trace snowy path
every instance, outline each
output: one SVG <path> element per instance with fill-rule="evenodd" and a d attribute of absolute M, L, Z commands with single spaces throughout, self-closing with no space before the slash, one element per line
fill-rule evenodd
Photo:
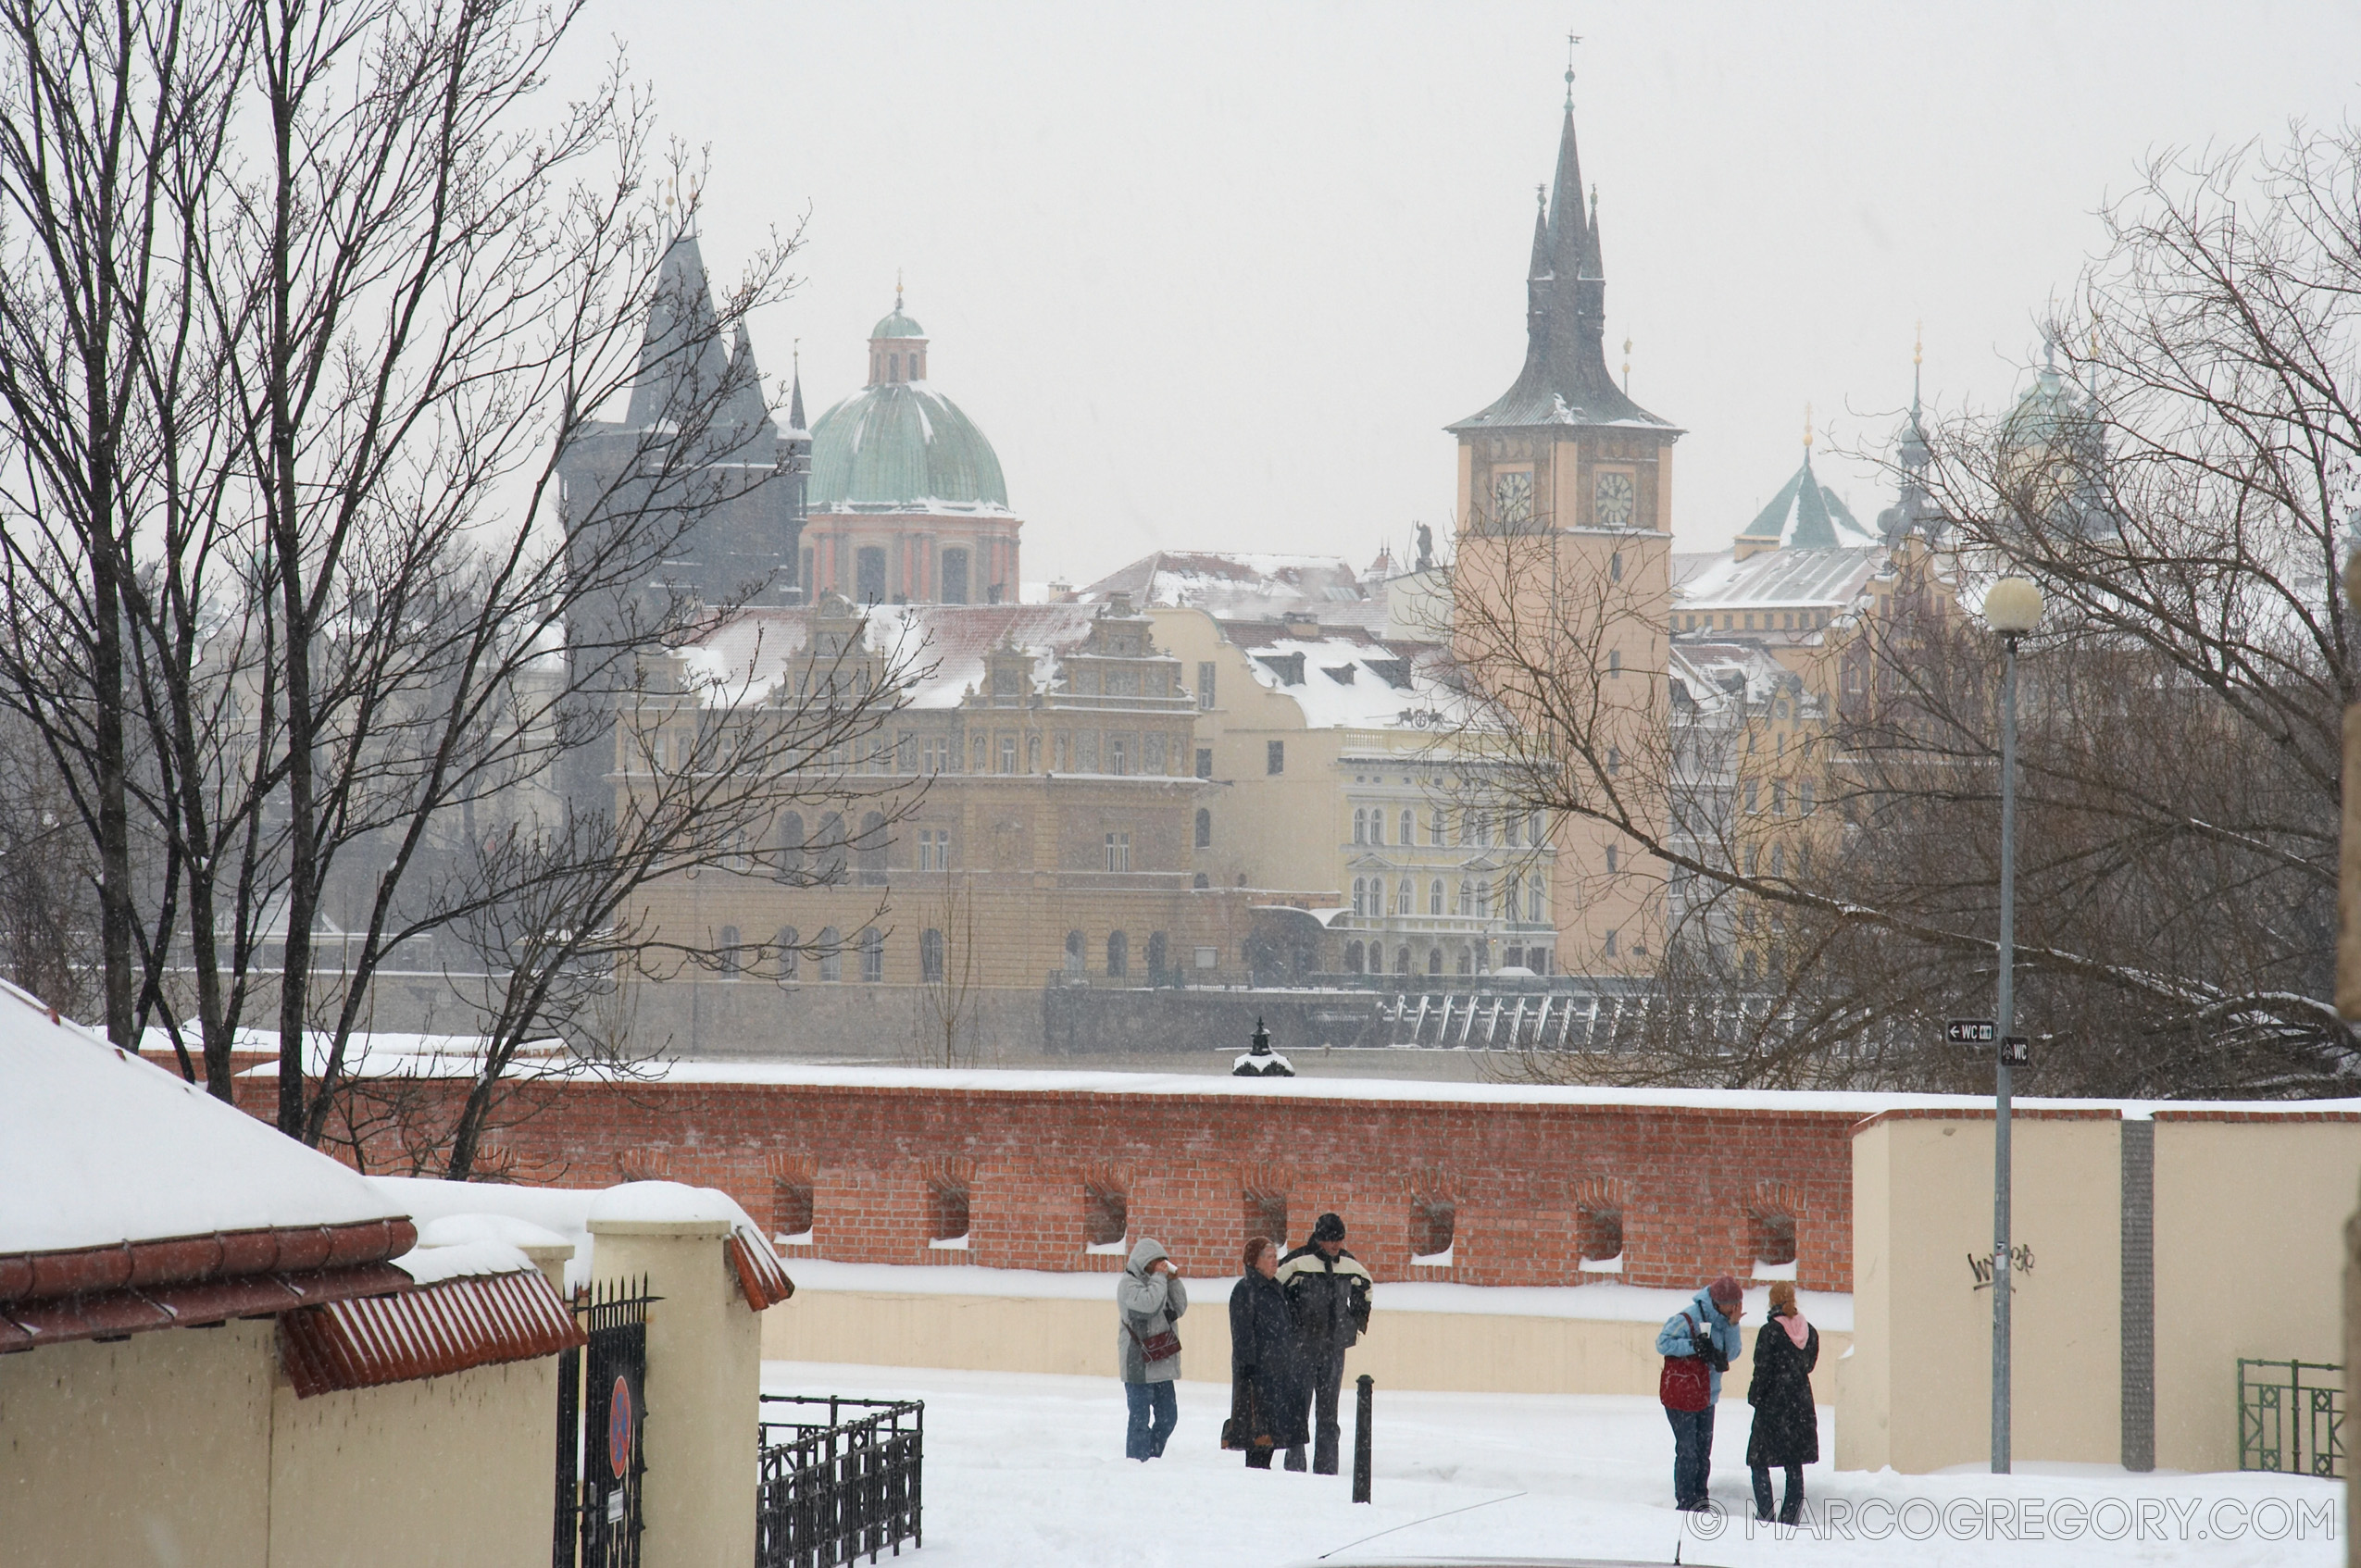
<path fill-rule="evenodd" d="M 1669 1437 L 1660 1411 L 1645 1398 L 1379 1392 L 1373 1505 L 1351 1505 L 1348 1478 L 1251 1473 L 1214 1446 L 1229 1403 L 1226 1386 L 1180 1384 L 1180 1423 L 1167 1458 L 1144 1466 L 1121 1460 L 1123 1398 L 1112 1379 L 768 1362 L 766 1391 L 925 1398 L 927 1401 L 926 1545 L 912 1568 L 1118 1563 L 1125 1568 L 1245 1568 L 1304 1562 L 1393 1526 L 1408 1524 L 1349 1556 L 1427 1553 L 1633 1557 L 1669 1562 L 1676 1541 L 1691 1565 L 1912 1563 L 1912 1568 L 2130 1563 L 2293 1565 L 2342 1563 L 2342 1485 L 2280 1476 L 2171 1475 L 2135 1478 L 2095 1467 L 2011 1477 L 1805 1473 L 1815 1504 L 1847 1503 L 1853 1537 L 1775 1539 L 1743 1523 L 1745 1410 L 1725 1406 L 1717 1434 L 1716 1497 L 1731 1516 L 1716 1539 L 1699 1539 L 1668 1507 Z M 1987 1542 L 1975 1522 L 1991 1507 L 2024 1537 L 2026 1512 L 2065 1516 L 2074 1536 Z M 1474 1504 L 1486 1505 L 1429 1524 L 1412 1522 Z M 2078 1510 L 2096 1506 L 2090 1523 L 2074 1529 Z M 1833 1451 L 1824 1409 L 1822 1450 Z"/>

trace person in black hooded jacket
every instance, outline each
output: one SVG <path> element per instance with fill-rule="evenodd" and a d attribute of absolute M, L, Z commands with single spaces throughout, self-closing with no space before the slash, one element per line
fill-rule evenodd
<path fill-rule="evenodd" d="M 1345 1352 L 1368 1327 L 1373 1282 L 1368 1271 L 1343 1246 L 1346 1230 L 1340 1215 L 1327 1212 L 1318 1217 L 1308 1242 L 1285 1255 L 1277 1267 L 1277 1278 L 1291 1304 L 1309 1400 L 1317 1403 L 1316 1444 L 1312 1468 L 1316 1474 L 1336 1475 L 1340 1437 L 1338 1409 Z M 1287 1469 L 1304 1469 L 1303 1450 L 1299 1445 L 1288 1450 Z"/>
<path fill-rule="evenodd" d="M 1233 1392 L 1231 1418 L 1225 1429 L 1225 1446 L 1243 1449 L 1247 1467 L 1268 1469 L 1275 1450 L 1300 1451 L 1305 1441 L 1307 1388 L 1303 1378 L 1293 1312 L 1276 1277 L 1279 1249 L 1266 1238 L 1258 1236 L 1248 1241 L 1244 1254 L 1245 1273 L 1230 1296 Z"/>

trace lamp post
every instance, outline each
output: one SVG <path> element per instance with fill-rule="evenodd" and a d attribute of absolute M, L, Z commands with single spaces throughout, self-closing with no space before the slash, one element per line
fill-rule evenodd
<path fill-rule="evenodd" d="M 2042 613 L 2042 599 L 2037 585 L 2021 578 L 2005 578 L 1992 584 L 1984 602 L 1984 619 L 2004 644 L 2001 747 L 2001 835 L 1996 1022 L 1997 1026 L 1994 1164 L 1993 1324 L 1992 1386 L 1991 1470 L 1995 1474 L 2010 1473 L 2011 1371 L 2011 1079 L 2007 1043 L 2014 1032 L 2013 998 L 2015 874 L 2016 667 L 2017 641 L 2036 628 Z"/>

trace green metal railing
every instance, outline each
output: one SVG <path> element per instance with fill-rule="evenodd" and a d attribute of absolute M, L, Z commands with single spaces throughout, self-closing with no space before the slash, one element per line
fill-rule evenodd
<path fill-rule="evenodd" d="M 2343 1415 L 2343 1368 L 2334 1363 L 2238 1359 L 2239 1466 L 2242 1471 L 2263 1471 L 2340 1478 L 2345 1475 L 2342 1425 Z"/>

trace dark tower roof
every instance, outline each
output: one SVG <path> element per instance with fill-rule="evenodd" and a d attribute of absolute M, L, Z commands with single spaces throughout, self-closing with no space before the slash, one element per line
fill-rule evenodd
<path fill-rule="evenodd" d="M 1486 409 L 1448 428 L 1455 433 L 1477 429 L 1574 425 L 1634 424 L 1672 430 L 1675 426 L 1634 404 L 1617 385 L 1605 361 L 1605 284 L 1594 195 L 1586 215 L 1571 94 L 1563 121 L 1555 176 L 1544 213 L 1538 218 L 1529 283 L 1529 341 L 1525 365 L 1513 386 Z"/>
<path fill-rule="evenodd" d="M 722 391 L 729 369 L 721 345 L 706 275 L 695 236 L 685 231 L 674 240 L 663 257 L 623 427 L 638 431 L 678 422 L 681 414 L 700 407 Z"/>
<path fill-rule="evenodd" d="M 716 420 L 716 437 L 732 452 L 753 442 L 775 442 L 779 433 L 768 406 L 761 378 L 745 324 L 742 320 L 736 326 L 728 372 L 730 379 L 729 391 Z"/>

